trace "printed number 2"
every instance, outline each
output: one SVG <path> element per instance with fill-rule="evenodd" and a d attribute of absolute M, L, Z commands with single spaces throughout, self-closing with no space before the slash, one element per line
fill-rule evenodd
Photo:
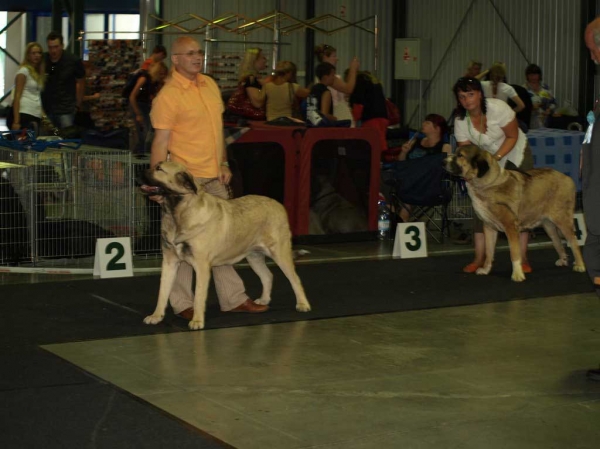
<path fill-rule="evenodd" d="M 105 254 L 111 254 L 113 251 L 113 249 L 116 249 L 117 253 L 107 264 L 107 271 L 111 271 L 124 270 L 126 269 L 126 263 L 119 263 L 119 261 L 123 256 L 125 252 L 124 248 L 122 244 L 117 242 L 112 242 L 106 246 L 105 250 Z"/>
<path fill-rule="evenodd" d="M 406 242 L 406 247 L 411 251 L 418 251 L 421 247 L 422 243 L 420 237 L 420 231 L 418 227 L 414 226 L 408 226 L 405 230 L 406 235 L 412 234 L 411 238 L 414 243 L 410 242 Z"/>

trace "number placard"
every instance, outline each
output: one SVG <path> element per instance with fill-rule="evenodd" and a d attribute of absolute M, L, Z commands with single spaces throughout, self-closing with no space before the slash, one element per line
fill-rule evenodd
<path fill-rule="evenodd" d="M 415 222 L 411 223 L 400 223 L 397 225 L 393 251 L 393 258 L 412 258 L 427 257 L 427 241 L 425 228 L 425 224 L 422 222 Z"/>
<path fill-rule="evenodd" d="M 120 238 L 107 238 L 97 239 L 96 244 L 95 258 L 93 275 L 102 278 L 112 278 L 133 276 L 133 270 L 130 237 L 122 237 Z"/>
<path fill-rule="evenodd" d="M 574 232 L 579 246 L 583 246 L 587 237 L 587 230 L 585 222 L 584 213 L 574 213 Z"/>

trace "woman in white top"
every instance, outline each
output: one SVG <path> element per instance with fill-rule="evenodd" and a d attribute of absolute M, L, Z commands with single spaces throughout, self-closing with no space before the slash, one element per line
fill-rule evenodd
<path fill-rule="evenodd" d="M 475 145 L 491 153 L 502 167 L 525 170 L 533 169 L 533 159 L 527 138 L 518 126 L 515 113 L 504 101 L 492 98 L 486 99 L 479 81 L 472 78 L 460 78 L 452 88 L 457 100 L 457 107 L 455 113 L 454 133 L 458 146 Z M 475 216 L 473 226 L 474 230 L 475 256 L 474 261 L 465 267 L 463 271 L 469 273 L 476 272 L 478 268 L 483 266 L 485 258 L 485 240 L 483 232 L 483 223 Z M 522 232 L 520 237 L 521 249 L 521 258 L 524 272 L 529 274 L 532 270 L 527 258 L 528 232 Z"/>
<path fill-rule="evenodd" d="M 517 113 L 526 108 L 525 105 L 513 87 L 503 81 L 506 79 L 506 72 L 504 64 L 500 63 L 496 63 L 490 68 L 488 76 L 490 81 L 482 81 L 481 84 L 485 98 L 495 98 L 507 102 L 509 98 L 511 100 L 515 103 L 514 113 Z"/>
<path fill-rule="evenodd" d="M 41 99 L 41 92 L 44 86 L 45 74 L 45 70 L 42 55 L 42 48 L 40 44 L 33 42 L 27 45 L 24 58 L 15 77 L 14 97 L 12 107 L 13 111 L 12 116 L 8 117 L 9 121 L 7 124 L 12 130 L 19 130 L 25 128 L 38 130 L 43 113 Z"/>
<path fill-rule="evenodd" d="M 296 98 L 306 98 L 311 91 L 296 84 L 296 65 L 290 61 L 279 61 L 275 69 L 274 74 L 270 82 L 266 83 L 260 93 L 266 97 L 266 117 L 268 122 L 280 117 L 293 117 L 293 112 L 294 102 Z"/>
<path fill-rule="evenodd" d="M 358 58 L 354 57 L 350 64 L 347 81 L 344 81 L 339 74 L 337 74 L 333 85 L 327 88 L 331 91 L 333 106 L 333 115 L 339 120 L 352 120 L 354 125 L 351 110 L 348 103 L 348 96 L 353 92 L 356 82 L 356 77 L 359 66 Z M 314 51 L 316 57 L 319 63 L 326 62 L 331 64 L 336 68 L 338 60 L 336 49 L 329 45 L 323 44 L 316 47 Z"/>

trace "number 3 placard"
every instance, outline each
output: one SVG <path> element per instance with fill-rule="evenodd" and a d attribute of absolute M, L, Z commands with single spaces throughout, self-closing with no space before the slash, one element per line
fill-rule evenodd
<path fill-rule="evenodd" d="M 103 278 L 109 278 L 133 276 L 131 246 L 129 237 L 123 237 L 121 238 L 107 238 L 97 239 L 96 246 L 95 258 L 93 275 Z"/>
<path fill-rule="evenodd" d="M 412 258 L 427 257 L 427 241 L 425 229 L 425 224 L 422 222 L 415 222 L 411 223 L 400 223 L 397 225 L 393 251 L 393 258 Z"/>

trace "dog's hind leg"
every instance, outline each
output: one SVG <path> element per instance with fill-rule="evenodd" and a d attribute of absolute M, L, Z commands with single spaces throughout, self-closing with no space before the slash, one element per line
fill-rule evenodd
<path fill-rule="evenodd" d="M 586 270 L 585 265 L 578 242 L 574 233 L 574 224 L 573 217 L 569 216 L 561 220 L 556 220 L 555 224 L 561 231 L 571 247 L 573 253 L 574 259 L 573 271 L 580 272 L 585 272 Z"/>
<path fill-rule="evenodd" d="M 255 303 L 263 305 L 268 305 L 271 300 L 271 296 L 273 281 L 273 275 L 266 264 L 264 254 L 259 252 L 251 252 L 246 258 L 250 266 L 260 279 L 262 286 L 262 292 L 261 297 L 255 300 Z"/>
<path fill-rule="evenodd" d="M 149 324 L 158 324 L 163 320 L 168 301 L 176 276 L 180 263 L 180 262 L 176 254 L 170 251 L 163 251 L 163 257 L 162 268 L 158 299 L 156 308 L 153 314 L 148 316 L 144 319 L 144 323 Z"/>
<path fill-rule="evenodd" d="M 296 272 L 292 253 L 291 246 L 287 241 L 279 244 L 276 248 L 272 248 L 271 256 L 283 272 L 291 284 L 296 297 L 296 310 L 300 312 L 307 312 L 311 310 L 310 304 L 307 299 L 300 279 Z"/>
<path fill-rule="evenodd" d="M 558 234 L 557 227 L 552 221 L 546 218 L 542 221 L 542 225 L 545 231 L 550 238 L 555 249 L 560 258 L 555 262 L 555 266 L 568 266 L 568 256 L 566 252 L 562 242 Z"/>

